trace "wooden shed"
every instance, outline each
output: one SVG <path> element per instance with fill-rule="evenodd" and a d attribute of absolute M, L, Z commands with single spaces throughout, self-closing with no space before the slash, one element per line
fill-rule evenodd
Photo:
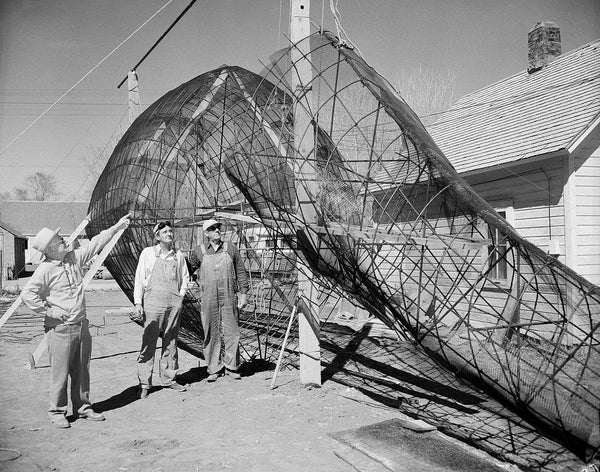
<path fill-rule="evenodd" d="M 0 220 L 0 261 L 1 279 L 6 280 L 15 278 L 25 267 L 25 253 L 27 246 L 27 238 L 19 232 L 6 223 Z"/>

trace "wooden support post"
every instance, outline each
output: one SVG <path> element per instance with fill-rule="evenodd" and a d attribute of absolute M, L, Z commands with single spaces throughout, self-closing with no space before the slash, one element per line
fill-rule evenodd
<path fill-rule="evenodd" d="M 139 115 L 141 110 L 141 107 L 139 91 L 139 85 L 137 75 L 135 70 L 133 70 L 128 73 L 128 113 L 130 126 Z"/>
<path fill-rule="evenodd" d="M 295 96 L 294 109 L 294 146 L 296 152 L 294 170 L 296 180 L 297 212 L 300 218 L 308 225 L 317 225 L 317 220 L 314 202 L 316 195 L 316 173 L 314 165 L 315 135 L 309 111 L 312 107 L 312 94 L 311 90 L 312 70 L 309 35 L 310 37 L 310 0 L 291 0 L 291 25 L 290 29 L 292 45 L 290 53 L 293 66 L 291 82 L 293 92 Z M 318 291 L 311 281 L 310 272 L 306 266 L 298 266 L 298 304 L 300 363 L 300 383 L 321 385 L 321 377 L 318 300 Z"/>
<path fill-rule="evenodd" d="M 82 283 L 84 290 L 92 279 L 95 274 L 103 263 L 110 252 L 126 229 L 121 229 L 115 234 L 98 255 L 83 278 Z M 29 357 L 29 369 L 35 369 L 37 363 L 43 354 L 47 349 L 47 336 L 44 337 L 33 353 Z"/>

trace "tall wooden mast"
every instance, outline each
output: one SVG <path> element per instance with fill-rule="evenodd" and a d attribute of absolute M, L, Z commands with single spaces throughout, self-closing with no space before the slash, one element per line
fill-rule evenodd
<path fill-rule="evenodd" d="M 312 73 L 310 42 L 307 38 L 310 34 L 310 0 L 291 0 L 291 14 L 290 35 L 292 44 L 291 53 L 291 60 L 294 65 L 292 69 L 292 88 L 295 97 L 294 110 L 294 147 L 296 152 L 294 170 L 296 182 L 297 204 L 297 212 L 306 225 L 315 225 L 317 221 L 314 200 L 316 193 L 316 176 L 314 163 L 315 136 L 309 112 L 312 106 L 312 93 L 311 89 Z M 298 286 L 299 338 L 300 360 L 300 381 L 304 384 L 321 384 L 321 374 L 318 305 L 318 292 L 316 286 L 308 278 L 308 267 L 299 267 Z"/>
<path fill-rule="evenodd" d="M 141 106 L 140 102 L 139 87 L 137 75 L 135 70 L 131 70 L 128 74 L 128 102 L 129 124 L 131 125 L 135 119 L 139 116 Z"/>

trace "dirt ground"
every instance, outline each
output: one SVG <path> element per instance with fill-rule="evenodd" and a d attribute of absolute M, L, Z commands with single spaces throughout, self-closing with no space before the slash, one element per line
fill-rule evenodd
<path fill-rule="evenodd" d="M 270 390 L 273 371 L 251 372 L 239 381 L 226 377 L 210 384 L 206 382 L 206 370 L 195 357 L 180 351 L 180 382 L 188 385 L 188 392 L 181 393 L 165 389 L 155 389 L 146 401 L 137 399 L 136 359 L 141 339 L 141 328 L 130 321 L 123 308 L 131 306 L 123 293 L 114 286 L 98 284 L 87 292 L 88 311 L 94 343 L 91 370 L 91 395 L 96 410 L 105 413 L 106 422 L 93 422 L 72 418 L 72 428 L 60 430 L 51 425 L 47 417 L 49 368 L 47 356 L 42 357 L 36 370 L 26 369 L 29 352 L 33 352 L 43 336 L 41 324 L 13 321 L 0 329 L 0 363 L 3 379 L 0 385 L 0 471 L 193 471 L 305 471 L 342 472 L 358 470 L 335 455 L 343 446 L 329 434 L 370 425 L 395 418 L 407 418 L 400 413 L 377 404 L 354 388 L 328 381 L 320 388 L 306 388 L 299 383 L 298 371 L 282 371 L 278 376 L 275 389 Z M 463 470 L 452 468 L 419 468 L 408 459 L 401 470 Z"/>
<path fill-rule="evenodd" d="M 138 400 L 136 394 L 136 355 L 141 339 L 141 329 L 117 308 L 129 306 L 127 298 L 118 290 L 87 292 L 88 314 L 94 339 L 91 394 L 96 410 L 104 412 L 107 420 L 99 423 L 72 419 L 72 428 L 61 430 L 52 426 L 46 417 L 49 372 L 47 356 L 43 356 L 36 370 L 26 370 L 28 353 L 33 351 L 41 339 L 41 328 L 31 331 L 32 336 L 11 333 L 10 327 L 0 339 L 0 363 L 3 375 L 0 392 L 0 470 L 5 471 L 242 471 L 347 471 L 353 469 L 334 455 L 333 450 L 340 445 L 327 434 L 391 418 L 390 411 L 364 406 L 347 398 L 361 395 L 353 389 L 330 383 L 319 389 L 308 389 L 300 386 L 297 371 L 282 371 L 278 377 L 275 389 L 269 390 L 273 372 L 258 372 L 237 381 L 226 376 L 211 384 L 205 381 L 206 369 L 199 366 L 198 359 L 180 351 L 181 381 L 188 384 L 188 392 L 180 393 L 165 389 L 153 391 L 147 400 Z"/>

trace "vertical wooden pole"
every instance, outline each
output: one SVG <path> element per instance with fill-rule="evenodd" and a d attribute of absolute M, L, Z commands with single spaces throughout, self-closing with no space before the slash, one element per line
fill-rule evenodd
<path fill-rule="evenodd" d="M 141 103 L 140 102 L 139 87 L 137 75 L 134 69 L 128 73 L 128 101 L 129 123 L 131 125 L 135 119 L 139 116 L 140 112 Z"/>
<path fill-rule="evenodd" d="M 296 180 L 297 210 L 301 220 L 305 221 L 308 226 L 318 223 L 313 200 L 316 195 L 316 174 L 314 164 L 315 135 L 309 112 L 312 106 L 312 93 L 310 87 L 312 79 L 312 70 L 310 48 L 310 42 L 307 38 L 310 34 L 310 0 L 291 0 L 291 16 L 290 35 L 292 43 L 291 53 L 292 69 L 292 89 L 295 96 L 294 111 L 294 145 L 296 152 L 294 170 Z M 300 364 L 300 380 L 302 384 L 314 384 L 321 385 L 321 375 L 318 306 L 318 292 L 310 280 L 308 267 L 298 265 L 298 305 Z"/>

